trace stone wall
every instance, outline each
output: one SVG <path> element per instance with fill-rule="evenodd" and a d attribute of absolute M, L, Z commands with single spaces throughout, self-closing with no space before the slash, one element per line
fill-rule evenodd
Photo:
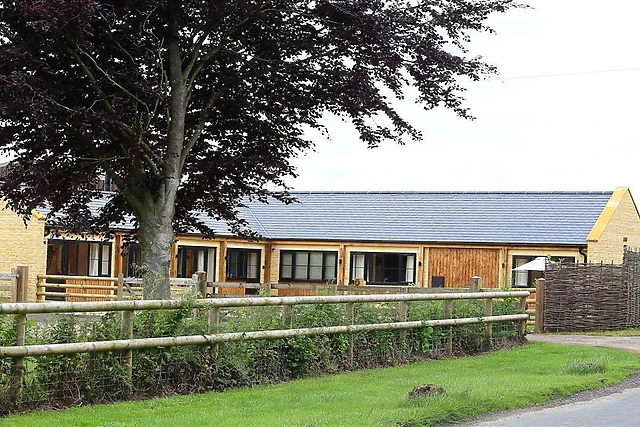
<path fill-rule="evenodd" d="M 624 248 L 640 248 L 640 218 L 635 204 L 629 191 L 618 189 L 612 196 L 610 201 L 605 208 L 601 217 L 596 224 L 588 242 L 588 258 L 591 263 L 600 262 L 622 264 Z"/>
<path fill-rule="evenodd" d="M 12 211 L 7 208 L 5 202 L 0 202 L 0 272 L 9 272 L 19 264 L 27 265 L 29 269 L 28 301 L 36 301 L 37 275 L 46 273 L 46 240 L 44 236 L 44 216 L 35 211 L 26 226 L 22 219 Z"/>

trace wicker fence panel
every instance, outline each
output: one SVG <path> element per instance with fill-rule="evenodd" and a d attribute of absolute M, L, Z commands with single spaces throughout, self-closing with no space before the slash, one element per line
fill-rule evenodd
<path fill-rule="evenodd" d="M 545 273 L 544 320 L 544 329 L 548 331 L 579 331 L 613 329 L 621 329 L 640 326 L 640 253 L 627 251 L 622 265 L 602 264 L 548 265 Z"/>
<path fill-rule="evenodd" d="M 623 265 L 625 269 L 625 279 L 628 283 L 627 296 L 627 322 L 630 327 L 635 327 L 640 326 L 640 252 L 632 251 L 625 251 Z"/>

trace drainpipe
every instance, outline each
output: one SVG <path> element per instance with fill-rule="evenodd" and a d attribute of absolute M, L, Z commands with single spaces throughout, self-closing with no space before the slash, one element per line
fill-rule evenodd
<path fill-rule="evenodd" d="M 587 262 L 587 257 L 586 248 L 582 247 L 580 249 L 579 247 L 579 252 L 583 257 L 583 263 L 586 264 Z"/>

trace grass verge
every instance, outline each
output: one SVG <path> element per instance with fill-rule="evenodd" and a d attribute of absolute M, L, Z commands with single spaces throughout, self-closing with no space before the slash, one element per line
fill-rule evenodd
<path fill-rule="evenodd" d="M 491 412 L 528 406 L 620 381 L 640 369 L 640 357 L 636 354 L 618 350 L 542 343 L 536 343 L 512 349 L 474 357 L 418 363 L 391 368 L 354 372 L 339 375 L 307 379 L 276 385 L 189 396 L 183 396 L 71 409 L 58 412 L 43 412 L 0 419 L 0 426 L 165 426 L 278 426 L 287 425 L 322 426 L 429 426 L 457 422 Z M 407 393 L 415 386 L 427 383 L 443 386 L 447 394 L 408 400 Z"/>

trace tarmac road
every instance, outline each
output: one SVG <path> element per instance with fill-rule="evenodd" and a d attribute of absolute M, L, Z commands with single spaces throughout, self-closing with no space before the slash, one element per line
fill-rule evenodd
<path fill-rule="evenodd" d="M 583 392 L 545 405 L 494 414 L 472 420 L 459 426 L 496 427 L 543 427 L 548 426 L 579 427 L 640 427 L 640 374 L 636 374 L 623 382 L 607 388 Z M 540 341 L 623 349 L 640 353 L 640 337 L 605 337 L 582 335 L 541 335 L 533 334 L 526 337 L 531 342 Z"/>

